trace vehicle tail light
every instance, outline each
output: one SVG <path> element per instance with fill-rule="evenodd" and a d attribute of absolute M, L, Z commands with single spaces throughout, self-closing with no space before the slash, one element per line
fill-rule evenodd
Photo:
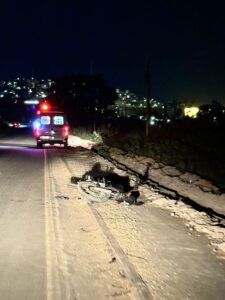
<path fill-rule="evenodd" d="M 36 120 L 33 124 L 33 129 L 34 135 L 35 137 L 39 137 L 41 134 L 41 126 L 40 122 Z"/>
<path fill-rule="evenodd" d="M 62 127 L 62 136 L 65 138 L 67 138 L 69 134 L 69 126 L 66 126 L 66 125 Z"/>
<path fill-rule="evenodd" d="M 41 129 L 36 127 L 35 129 L 34 127 L 34 135 L 35 137 L 39 137 L 41 134 Z"/>
<path fill-rule="evenodd" d="M 20 125 L 20 123 L 18 122 L 14 122 L 13 125 L 13 127 L 18 128 Z"/>

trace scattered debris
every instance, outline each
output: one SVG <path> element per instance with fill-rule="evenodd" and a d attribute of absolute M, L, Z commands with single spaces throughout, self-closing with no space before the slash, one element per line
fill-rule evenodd
<path fill-rule="evenodd" d="M 70 135 L 69 138 L 69 146 L 74 147 L 81 147 L 89 150 L 92 149 L 93 145 L 97 144 L 96 143 L 89 140 L 85 140 L 80 138 L 76 136 Z"/>
<path fill-rule="evenodd" d="M 115 201 L 119 202 L 117 203 L 121 203 L 125 202 L 129 204 L 129 205 L 136 204 L 138 203 L 137 199 L 140 195 L 139 191 L 137 190 L 133 190 L 135 191 L 131 191 L 124 195 L 125 196 Z M 142 203 L 143 205 L 143 202 Z"/>
<path fill-rule="evenodd" d="M 114 263 L 116 261 L 116 257 L 112 257 L 111 261 L 108 262 L 110 263 Z"/>
<path fill-rule="evenodd" d="M 120 270 L 119 273 L 122 278 L 126 278 L 126 276 L 124 270 Z"/>
<path fill-rule="evenodd" d="M 60 200 L 69 200 L 69 197 L 61 195 L 58 195 L 54 197 L 57 199 Z"/>

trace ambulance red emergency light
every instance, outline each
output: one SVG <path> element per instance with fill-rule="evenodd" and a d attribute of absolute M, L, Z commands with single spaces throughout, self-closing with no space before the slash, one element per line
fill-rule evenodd
<path fill-rule="evenodd" d="M 52 145 L 57 144 L 63 144 L 66 148 L 68 145 L 69 127 L 65 113 L 61 111 L 53 109 L 50 104 L 46 101 L 41 103 L 37 112 L 38 118 L 34 121 L 33 126 L 33 132 L 37 142 L 37 147 L 40 148 L 44 144 L 48 144 Z"/>

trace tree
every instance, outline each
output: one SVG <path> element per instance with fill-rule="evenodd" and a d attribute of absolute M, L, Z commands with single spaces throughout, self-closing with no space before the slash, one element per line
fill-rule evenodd
<path fill-rule="evenodd" d="M 55 79 L 55 83 L 51 90 L 49 98 L 54 103 L 61 108 L 67 113 L 69 121 L 75 125 L 89 124 L 98 125 L 107 114 L 107 109 L 108 105 L 113 104 L 114 100 L 116 100 L 116 94 L 115 90 L 109 87 L 105 79 L 100 75 L 84 76 L 86 75 L 74 75 Z"/>
<path fill-rule="evenodd" d="M 224 122 L 225 118 L 225 108 L 222 104 L 215 100 L 212 100 L 211 104 L 205 104 L 200 106 L 199 109 L 198 117 L 206 121 L 212 121 L 216 123 L 221 122 L 221 121 Z"/>

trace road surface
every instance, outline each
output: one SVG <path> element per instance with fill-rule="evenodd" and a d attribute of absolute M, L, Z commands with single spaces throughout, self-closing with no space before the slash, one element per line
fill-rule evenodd
<path fill-rule="evenodd" d="M 133 292 L 129 280 L 124 278 L 121 266 L 114 262 L 112 252 L 87 204 L 78 195 L 73 186 L 69 185 L 70 175 L 57 156 L 57 151 L 50 149 L 35 149 L 35 142 L 28 132 L 12 131 L 10 135 L 0 139 L 0 265 L 0 299 L 39 299 L 55 300 L 60 299 L 109 299 L 115 297 L 122 299 L 133 299 Z"/>
<path fill-rule="evenodd" d="M 48 300 L 69 299 L 138 299 L 138 294 L 133 284 L 124 272 L 123 266 L 119 263 L 116 255 L 111 248 L 91 209 L 70 182 L 71 175 L 81 175 L 84 169 L 90 169 L 97 158 L 88 160 L 85 153 L 69 150 L 49 148 L 36 149 L 34 141 L 29 131 L 13 130 L 9 135 L 0 137 L 0 299 L 44 299 Z M 159 209 L 147 206 L 133 207 L 124 208 L 108 203 L 94 207 L 116 240 L 121 251 L 131 263 L 132 267 L 143 279 L 154 299 L 225 299 L 225 262 L 216 257 L 209 246 L 206 237 L 188 233 L 187 229 L 179 219 L 170 217 L 168 213 Z"/>

